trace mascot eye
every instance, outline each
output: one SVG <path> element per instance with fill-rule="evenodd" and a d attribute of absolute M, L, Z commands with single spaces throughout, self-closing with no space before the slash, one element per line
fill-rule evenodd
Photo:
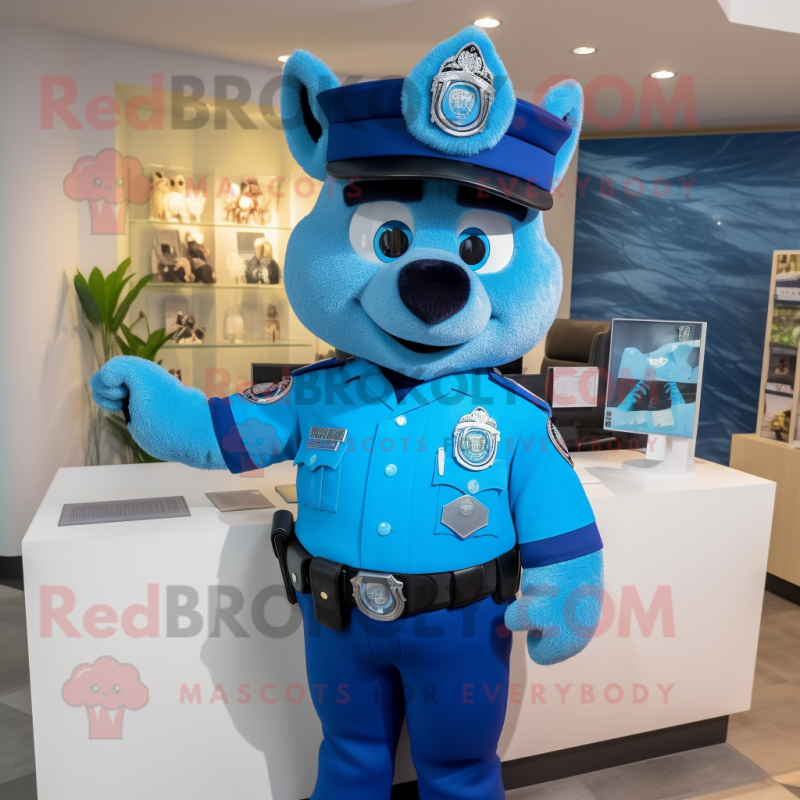
<path fill-rule="evenodd" d="M 100 687 L 96 684 L 92 684 L 90 688 L 90 692 L 94 694 L 95 694 L 99 693 Z"/>
<path fill-rule="evenodd" d="M 102 186 L 102 179 L 98 177 L 94 179 L 93 178 L 92 185 L 96 188 L 98 188 Z"/>
<path fill-rule="evenodd" d="M 414 224 L 411 212 L 407 206 L 393 201 L 381 201 L 357 206 L 350 221 L 349 238 L 352 247 L 359 256 L 377 264 L 391 263 L 408 251 L 413 241 L 414 231 Z"/>
<path fill-rule="evenodd" d="M 458 225 L 456 235 L 458 253 L 463 262 L 479 274 L 486 274 L 499 271 L 505 267 L 511 260 L 514 250 L 513 232 L 509 218 L 502 214 L 488 211 L 474 210 L 464 215 Z"/>
<path fill-rule="evenodd" d="M 124 179 L 120 178 L 117 178 L 115 182 L 115 185 L 118 187 L 122 187 L 124 184 Z"/>
<path fill-rule="evenodd" d="M 374 251 L 380 260 L 388 263 L 400 257 L 408 250 L 413 236 L 408 226 L 402 222 L 395 219 L 380 226 L 377 231 L 374 238 Z"/>
<path fill-rule="evenodd" d="M 460 258 L 469 266 L 476 270 L 483 266 L 488 259 L 490 252 L 490 244 L 489 239 L 485 233 L 479 229 L 474 227 L 469 227 L 458 236 L 458 250 Z"/>

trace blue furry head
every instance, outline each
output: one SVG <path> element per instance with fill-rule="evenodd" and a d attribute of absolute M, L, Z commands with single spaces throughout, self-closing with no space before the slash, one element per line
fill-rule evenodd
<path fill-rule="evenodd" d="M 434 150 L 451 155 L 472 155 L 495 146 L 510 126 L 514 113 L 516 101 L 510 79 L 487 34 L 475 26 L 470 26 L 434 48 L 418 63 L 404 81 L 402 95 L 402 109 L 408 130 L 417 139 Z M 475 135 L 461 138 L 453 136 L 441 130 L 431 120 L 431 88 L 434 78 L 448 59 L 452 59 L 461 49 L 471 43 L 476 44 L 486 66 L 493 76 L 493 100 L 484 130 Z"/>
<path fill-rule="evenodd" d="M 559 151 L 556 157 L 554 183 L 555 187 L 562 181 L 573 156 L 577 148 L 582 125 L 584 109 L 584 98 L 582 88 L 578 82 L 572 79 L 567 79 L 549 88 L 542 100 L 541 106 L 552 114 L 568 123 L 573 130 L 569 138 Z"/>
<path fill-rule="evenodd" d="M 432 125 L 421 105 L 418 117 L 384 119 L 377 113 L 376 132 L 409 128 L 404 146 L 419 172 L 397 176 L 390 161 L 387 174 L 341 180 L 328 178 L 311 213 L 295 227 L 288 244 L 284 274 L 289 301 L 301 322 L 319 338 L 344 351 L 414 378 L 428 380 L 442 375 L 507 363 L 529 351 L 545 335 L 555 316 L 562 293 L 561 261 L 546 239 L 541 213 L 519 193 L 505 195 L 463 175 L 428 172 L 442 167 L 441 158 L 417 158 L 417 138 L 425 137 L 430 157 L 444 151 L 438 136 L 449 135 Z M 309 175 L 322 179 L 341 163 L 357 171 L 376 164 L 358 149 L 337 161 L 327 150 L 328 112 L 333 126 L 343 124 L 335 115 L 349 114 L 356 122 L 339 140 L 350 146 L 364 126 L 358 124 L 360 109 L 376 114 L 374 96 L 385 98 L 387 105 L 377 108 L 399 108 L 400 81 L 386 81 L 384 95 L 375 95 L 375 84 L 364 84 L 346 108 L 318 98 L 319 92 L 336 84 L 332 72 L 314 57 L 300 51 L 286 63 L 281 111 L 289 116 L 285 134 L 292 153 Z M 445 59 L 470 42 L 476 43 L 495 77 L 496 94 L 489 121 L 482 132 L 450 142 L 471 141 L 470 146 L 487 148 L 473 158 L 484 159 L 506 133 L 514 113 L 514 97 L 505 71 L 486 35 L 476 29 L 468 29 L 430 52 L 402 85 L 404 116 L 426 86 L 430 105 L 430 84 Z M 562 179 L 577 143 L 582 116 L 582 94 L 579 85 L 568 81 L 550 89 L 541 105 L 555 114 L 525 117 L 544 131 L 538 141 L 556 183 Z M 474 169 L 479 172 L 492 161 L 476 161 Z M 421 132 L 412 130 L 417 121 L 428 126 Z"/>
<path fill-rule="evenodd" d="M 302 50 L 296 50 L 285 64 L 281 86 L 281 117 L 288 145 L 293 156 L 310 176 L 319 180 L 325 180 L 328 138 L 328 120 L 319 105 L 317 98 L 320 92 L 339 86 L 339 81 L 328 67 L 314 55 Z"/>

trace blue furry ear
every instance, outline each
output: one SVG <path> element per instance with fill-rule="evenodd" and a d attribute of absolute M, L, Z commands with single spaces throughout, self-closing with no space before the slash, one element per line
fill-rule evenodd
<path fill-rule="evenodd" d="M 320 92 L 340 86 L 339 81 L 328 67 L 319 59 L 307 51 L 297 50 L 291 55 L 284 68 L 281 86 L 281 116 L 287 143 L 293 156 L 308 175 L 323 182 L 326 178 L 326 170 L 328 139 L 328 121 L 317 99 Z"/>
<path fill-rule="evenodd" d="M 540 104 L 542 108 L 565 121 L 573 129 L 569 138 L 560 149 L 556 157 L 554 180 L 554 188 L 560 184 L 566 172 L 577 147 L 582 126 L 584 106 L 584 98 L 582 88 L 578 82 L 572 79 L 567 79 L 556 84 L 548 89 Z"/>
<path fill-rule="evenodd" d="M 414 68 L 404 80 L 402 94 L 402 109 L 408 131 L 419 141 L 436 151 L 449 155 L 461 155 L 470 156 L 494 147 L 500 140 L 510 125 L 514 115 L 516 100 L 510 79 L 489 37 L 477 27 L 470 26 L 432 49 Z M 485 65 L 493 74 L 494 97 L 485 127 L 481 132 L 466 136 L 453 135 L 441 129 L 431 120 L 432 90 L 433 81 L 446 60 L 456 57 L 462 48 L 472 43 L 477 45 Z"/>

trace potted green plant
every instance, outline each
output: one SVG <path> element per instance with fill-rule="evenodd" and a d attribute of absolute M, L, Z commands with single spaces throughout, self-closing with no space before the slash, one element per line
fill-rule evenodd
<path fill-rule="evenodd" d="M 83 319 L 97 367 L 101 367 L 117 354 L 131 355 L 155 361 L 159 350 L 170 338 L 163 328 L 151 331 L 146 315 L 142 311 L 129 328 L 124 321 L 140 292 L 154 276 L 146 275 L 134 284 L 129 285 L 136 275 L 130 269 L 132 259 L 126 258 L 107 277 L 95 266 L 87 278 L 78 270 L 73 282 L 83 311 Z M 130 434 L 121 413 L 105 412 L 89 402 L 91 416 L 87 441 L 87 463 L 100 464 L 100 444 L 103 421 L 121 442 L 128 461 L 142 463 L 157 460 L 140 448 Z M 132 329 L 143 321 L 146 331 L 146 338 L 139 337 Z"/>

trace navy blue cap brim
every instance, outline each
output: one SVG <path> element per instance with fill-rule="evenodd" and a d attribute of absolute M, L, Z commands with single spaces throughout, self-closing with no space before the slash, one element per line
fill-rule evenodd
<path fill-rule="evenodd" d="M 422 156 L 380 156 L 330 161 L 327 165 L 327 173 L 334 178 L 352 181 L 361 180 L 434 180 L 451 182 L 475 188 L 480 192 L 485 192 L 536 210 L 547 211 L 553 207 L 552 195 L 535 184 L 504 172 L 453 159 Z"/>

